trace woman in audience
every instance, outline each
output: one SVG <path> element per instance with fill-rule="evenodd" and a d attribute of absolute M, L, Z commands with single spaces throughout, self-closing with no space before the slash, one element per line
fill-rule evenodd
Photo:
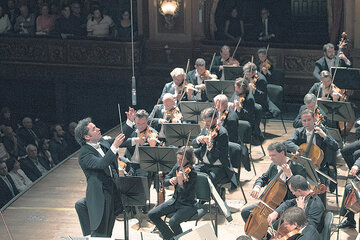
<path fill-rule="evenodd" d="M 2 6 L 0 6 L 0 34 L 7 33 L 11 28 L 11 24 L 7 14 L 5 14 L 5 12 Z"/>
<path fill-rule="evenodd" d="M 49 144 L 50 140 L 44 138 L 40 140 L 39 145 L 39 156 L 43 158 L 44 159 L 49 162 L 51 168 L 53 168 L 55 165 L 53 160 L 51 156 L 51 154 L 49 150 Z"/>
<path fill-rule="evenodd" d="M 25 173 L 21 170 L 19 161 L 14 158 L 12 158 L 6 161 L 8 166 L 9 174 L 13 180 L 17 189 L 21 192 L 25 190 L 32 185 L 32 181 L 27 177 Z"/>
<path fill-rule="evenodd" d="M 121 19 L 120 23 L 117 28 L 117 37 L 123 39 L 127 39 L 127 40 L 131 39 L 131 20 L 129 11 L 126 10 L 122 12 Z M 134 37 L 136 34 L 136 30 L 137 32 L 136 26 L 134 23 Z"/>
<path fill-rule="evenodd" d="M 92 15 L 92 17 L 88 20 L 87 24 L 87 28 L 88 36 L 99 37 L 108 37 L 110 36 L 115 25 L 113 21 L 110 16 L 104 15 L 102 13 L 102 9 L 98 6 L 93 6 Z"/>
<path fill-rule="evenodd" d="M 49 15 L 49 8 L 47 4 L 43 4 L 42 8 L 41 9 L 41 15 L 37 17 L 36 24 L 36 33 L 42 35 L 44 34 L 47 35 L 53 30 L 54 30 L 55 24 L 55 18 L 53 15 Z"/>

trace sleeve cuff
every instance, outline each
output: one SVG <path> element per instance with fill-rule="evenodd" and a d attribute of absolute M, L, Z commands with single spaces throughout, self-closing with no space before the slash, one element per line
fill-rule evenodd
<path fill-rule="evenodd" d="M 119 148 L 117 148 L 112 145 L 111 146 L 110 148 L 112 152 L 116 155 L 118 151 Z"/>
<path fill-rule="evenodd" d="M 134 128 L 132 127 L 136 124 L 128 119 L 126 120 L 126 124 L 132 128 Z"/>
<path fill-rule="evenodd" d="M 131 146 L 137 145 L 136 144 L 136 140 L 139 138 L 135 137 L 131 139 Z"/>

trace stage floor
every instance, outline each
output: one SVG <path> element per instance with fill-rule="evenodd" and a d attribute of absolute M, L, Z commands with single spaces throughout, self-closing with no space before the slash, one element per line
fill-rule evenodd
<path fill-rule="evenodd" d="M 77 162 L 77 156 L 76 154 L 61 165 L 36 184 L 7 208 L 4 212 L 5 219 L 10 230 L 14 240 L 26 239 L 27 240 L 58 240 L 62 237 L 70 236 L 73 238 L 82 236 L 81 230 L 76 212 L 75 213 L 74 205 L 77 200 L 85 196 L 86 180 L 84 175 Z M 221 216 L 219 218 L 219 239 L 235 240 L 239 236 L 244 234 L 244 222 L 242 221 L 240 211 L 243 206 L 244 201 L 240 189 L 232 193 L 226 193 L 226 197 L 228 205 L 238 212 L 232 213 L 233 221 L 229 223 Z M 252 154 L 257 174 L 256 177 L 253 171 L 247 173 L 243 168 L 241 172 L 241 180 L 249 205 L 258 202 L 250 197 L 250 193 L 253 184 L 257 177 L 266 171 L 271 161 L 268 156 L 264 157 L 260 147 L 252 147 Z M 276 141 L 282 141 L 287 139 L 294 131 L 290 122 L 285 123 L 288 133 L 285 133 L 280 121 L 274 121 L 267 124 L 266 140 L 263 145 L 265 151 L 270 142 Z M 130 239 L 141 239 L 141 235 L 146 239 L 161 239 L 158 234 L 150 232 L 152 226 L 146 226 L 140 231 L 136 230 L 138 220 L 134 218 L 130 220 Z M 347 173 L 347 168 L 342 158 L 338 158 L 338 167 L 339 204 L 341 204 L 343 190 Z M 338 215 L 339 209 L 336 204 L 335 194 L 327 193 L 328 204 L 327 209 L 335 213 L 334 224 L 339 221 Z M 124 239 L 123 221 L 116 220 L 113 233 L 113 237 L 117 239 Z M 339 239 L 355 239 L 358 232 L 352 228 L 340 231 Z M 3 240 L 11 239 L 7 232 L 4 222 L 0 219 L 0 239 Z M 182 225 L 184 231 L 195 226 L 195 222 L 187 222 Z M 156 201 L 155 190 L 152 188 L 151 201 L 154 205 Z M 113 137 L 120 130 L 115 128 L 108 134 Z M 198 224 L 200 225 L 209 222 L 209 216 Z M 331 239 L 336 239 L 337 232 L 332 235 Z M 171 193 L 170 189 L 167 193 L 167 196 Z M 143 215 L 139 218 L 144 218 L 147 216 Z M 357 215 L 355 219 L 359 219 Z"/>

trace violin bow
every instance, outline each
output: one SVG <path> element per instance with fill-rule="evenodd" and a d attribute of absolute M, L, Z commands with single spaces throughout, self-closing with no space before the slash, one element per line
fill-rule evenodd
<path fill-rule="evenodd" d="M 212 69 L 213 64 L 216 54 L 216 52 L 214 52 L 211 63 L 209 69 L 210 73 L 211 71 L 211 67 Z"/>
<path fill-rule="evenodd" d="M 157 102 L 154 109 L 154 113 L 150 122 L 149 126 L 151 127 L 151 125 L 153 121 L 155 114 L 157 108 L 159 103 L 160 97 L 157 101 Z"/>
<path fill-rule="evenodd" d="M 190 59 L 189 60 L 188 58 L 185 72 L 184 80 L 183 81 L 183 85 L 184 83 L 185 82 L 188 70 L 189 69 Z M 181 94 L 181 97 L 179 101 L 180 102 L 182 98 L 183 98 L 186 92 L 187 91 L 184 91 L 185 86 L 183 86 Z"/>
<path fill-rule="evenodd" d="M 242 39 L 241 37 L 240 37 L 237 44 L 235 49 L 232 55 L 232 58 L 234 58 L 235 54 Z"/>
<path fill-rule="evenodd" d="M 182 170 L 184 179 L 186 178 L 185 171 L 183 166 L 183 162 L 185 157 L 186 152 L 190 138 L 192 130 L 191 132 L 191 129 L 188 135 L 187 140 L 184 151 L 182 158 L 180 169 Z"/>
<path fill-rule="evenodd" d="M 217 111 L 216 106 L 215 107 L 214 112 L 211 119 L 210 127 L 209 127 L 207 135 L 209 135 L 211 132 L 211 128 L 212 126 L 211 125 L 214 119 L 215 115 Z M 211 140 L 211 137 L 209 137 L 209 144 Z M 208 143 L 207 145 L 209 145 Z"/>
<path fill-rule="evenodd" d="M 190 60 L 189 58 L 187 61 L 187 63 L 185 72 L 185 76 L 187 73 L 189 68 Z"/>
<path fill-rule="evenodd" d="M 121 114 L 120 105 L 118 102 L 118 111 L 120 123 L 120 130 L 122 134 L 123 132 L 122 121 Z"/>
<path fill-rule="evenodd" d="M 269 48 L 269 44 L 268 43 L 266 50 L 266 56 L 267 56 Z"/>

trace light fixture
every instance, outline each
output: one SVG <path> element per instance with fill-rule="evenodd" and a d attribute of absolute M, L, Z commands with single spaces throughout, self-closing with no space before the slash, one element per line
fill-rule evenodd
<path fill-rule="evenodd" d="M 165 25 L 168 29 L 172 29 L 174 26 L 174 16 L 175 18 L 179 10 L 180 0 L 159 0 L 159 12 L 164 16 L 165 20 Z"/>

